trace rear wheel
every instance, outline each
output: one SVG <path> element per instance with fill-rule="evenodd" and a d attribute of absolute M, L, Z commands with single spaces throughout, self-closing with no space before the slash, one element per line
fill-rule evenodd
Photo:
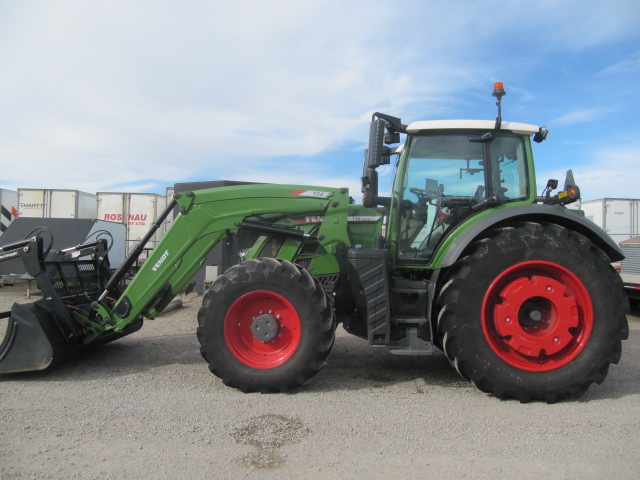
<path fill-rule="evenodd" d="M 225 384 L 247 391 L 287 391 L 305 383 L 319 372 L 329 354 L 333 345 L 335 328 L 331 306 L 321 285 L 306 271 L 289 262 L 268 258 L 251 260 L 231 268 L 216 280 L 203 299 L 203 305 L 198 314 L 198 338 L 201 344 L 201 352 L 213 373 L 222 378 Z"/>
<path fill-rule="evenodd" d="M 458 371 L 481 389 L 502 398 L 513 397 L 522 401 L 541 400 L 552 402 L 568 397 L 579 397 L 593 382 L 601 384 L 607 373 L 609 364 L 619 362 L 622 340 L 629 336 L 626 315 L 628 308 L 619 277 L 610 265 L 606 256 L 582 235 L 559 226 L 530 223 L 497 230 L 475 243 L 449 272 L 439 297 L 438 331 L 446 354 Z"/>

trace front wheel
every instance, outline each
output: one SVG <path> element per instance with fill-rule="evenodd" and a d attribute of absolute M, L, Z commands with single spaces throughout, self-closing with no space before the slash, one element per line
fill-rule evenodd
<path fill-rule="evenodd" d="M 618 363 L 621 352 L 621 340 L 628 337 L 626 314 L 628 307 L 619 276 L 615 274 L 604 253 L 583 236 L 559 226 L 529 223 L 496 230 L 474 244 L 449 272 L 439 297 L 438 331 L 445 353 L 459 372 L 482 390 L 503 398 L 516 398 L 522 401 L 539 400 L 554 402 L 567 397 L 580 397 L 592 383 L 602 383 L 611 363 Z"/>
<path fill-rule="evenodd" d="M 202 354 L 213 373 L 221 378 L 225 384 L 246 391 L 276 392 L 287 391 L 305 383 L 316 375 L 325 362 L 333 346 L 335 327 L 331 305 L 321 285 L 306 271 L 289 262 L 268 258 L 243 262 L 231 268 L 218 278 L 204 296 L 202 308 L 198 312 L 199 326 L 197 332 Z"/>

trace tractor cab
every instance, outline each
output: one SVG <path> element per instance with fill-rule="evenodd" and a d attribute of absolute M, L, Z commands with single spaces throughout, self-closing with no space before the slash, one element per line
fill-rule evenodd
<path fill-rule="evenodd" d="M 392 253 L 392 260 L 397 267 L 423 267 L 432 263 L 442 242 L 468 219 L 492 209 L 519 204 L 548 203 L 570 203 L 579 197 L 579 192 L 569 171 L 564 191 L 553 197 L 549 194 L 557 185 L 557 180 L 550 180 L 545 191 L 546 197 L 536 197 L 536 184 L 531 139 L 539 143 L 546 139 L 548 132 L 546 128 L 528 124 L 501 121 L 501 98 L 506 94 L 502 84 L 498 82 L 494 86 L 493 96 L 497 97 L 498 115 L 495 121 L 485 120 L 452 120 L 418 121 L 405 126 L 399 118 L 379 113 L 373 115 L 362 180 L 363 205 L 367 207 L 384 206 L 389 210 L 386 239 Z M 378 177 L 376 168 L 389 162 L 393 153 L 399 153 L 391 197 L 380 197 L 377 191 Z M 407 134 L 402 148 L 392 148 L 393 144 L 400 143 L 400 134 Z"/>
<path fill-rule="evenodd" d="M 536 126 L 505 121 L 497 132 L 492 121 L 450 120 L 411 123 L 406 129 L 407 137 L 403 153 L 398 162 L 390 209 L 389 239 L 395 244 L 399 264 L 429 263 L 440 242 L 448 232 L 468 218 L 491 207 L 518 202 L 532 203 L 535 199 L 535 182 L 529 137 L 540 130 Z"/>
<path fill-rule="evenodd" d="M 542 131 L 537 126 L 512 122 L 500 122 L 499 130 L 492 120 L 455 120 L 421 121 L 403 125 L 399 119 L 376 113 L 372 124 L 372 135 L 366 157 L 363 181 L 363 202 L 365 206 L 383 205 L 389 208 L 387 238 L 399 265 L 425 265 L 430 263 L 438 246 L 448 233 L 468 218 L 491 207 L 519 203 L 534 203 L 536 199 L 536 186 L 530 137 Z M 398 158 L 391 197 L 381 197 L 376 193 L 377 179 L 376 167 L 390 162 L 390 155 L 399 150 L 382 145 L 400 141 L 399 132 L 407 135 Z M 380 134 L 385 129 L 397 135 Z"/>

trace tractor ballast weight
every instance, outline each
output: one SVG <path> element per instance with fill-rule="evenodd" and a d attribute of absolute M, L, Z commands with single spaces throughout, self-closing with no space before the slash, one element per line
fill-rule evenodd
<path fill-rule="evenodd" d="M 541 196 L 537 195 L 530 138 L 537 142 L 546 139 L 547 129 L 503 120 L 501 110 L 496 121 L 431 121 L 402 124 L 400 118 L 374 113 L 362 176 L 363 205 L 354 204 L 347 189 L 290 185 L 219 183 L 217 187 L 179 193 L 146 237 L 176 208 L 180 214 L 133 278 L 124 278 L 144 247 L 144 239 L 115 273 L 109 270 L 106 241 L 100 240 L 65 249 L 67 257 L 55 264 L 45 261 L 42 235 L 0 248 L 0 260 L 21 257 L 43 292 L 43 299 L 0 314 L 7 327 L 0 349 L 0 373 L 44 369 L 71 354 L 134 332 L 145 319 L 153 320 L 190 281 L 215 246 L 221 251 L 222 265 L 229 265 L 204 294 L 197 332 L 202 354 L 212 372 L 229 385 L 245 391 L 288 391 L 310 380 L 323 366 L 331 351 L 338 322 L 349 332 L 398 353 L 418 353 L 441 349 L 460 374 L 480 388 L 501 398 L 554 401 L 583 394 L 590 384 L 603 382 L 609 366 L 620 358 L 621 341 L 628 336 L 627 305 L 619 278 L 609 264 L 622 258 L 620 248 L 599 228 L 564 206 L 580 197 L 572 175 L 568 173 L 563 190 L 552 196 L 559 182 L 550 180 Z M 379 196 L 377 167 L 390 163 L 397 154 L 395 181 L 389 197 Z M 504 90 L 501 84 L 494 92 L 499 106 Z M 400 135 L 407 135 L 402 147 L 388 147 L 400 141 Z"/>

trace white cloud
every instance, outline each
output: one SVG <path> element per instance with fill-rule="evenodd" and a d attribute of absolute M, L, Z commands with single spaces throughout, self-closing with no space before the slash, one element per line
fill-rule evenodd
<path fill-rule="evenodd" d="M 551 47 L 555 49 L 572 49 L 583 50 L 589 47 L 605 44 L 625 37 L 630 39 L 635 37 L 640 14 L 636 0 L 612 0 L 605 2 L 594 0 L 542 0 L 533 5 L 526 3 L 529 8 L 524 11 L 525 4 L 520 4 L 520 12 L 527 17 L 522 24 L 525 29 L 545 27 L 543 40 L 547 47 Z"/>
<path fill-rule="evenodd" d="M 640 144 L 634 143 L 626 145 L 603 146 L 592 154 L 590 158 L 585 158 L 581 165 L 572 168 L 575 181 L 581 189 L 581 195 L 584 201 L 608 197 L 615 198 L 638 198 L 638 180 L 640 176 L 640 170 L 638 166 L 640 159 Z M 559 180 L 559 189 L 563 186 L 566 170 L 551 170 L 544 172 L 539 172 L 536 179 L 541 182 L 549 178 L 555 178 Z M 544 185 L 538 184 L 538 191 L 541 191 Z"/>
<path fill-rule="evenodd" d="M 555 126 L 567 126 L 582 123 L 592 122 L 607 112 L 606 110 L 599 108 L 592 108 L 590 109 L 585 109 L 572 112 L 555 119 L 550 122 L 550 125 Z"/>
<path fill-rule="evenodd" d="M 73 182 L 86 189 L 158 177 L 161 171 L 173 175 L 160 180 L 179 181 L 215 164 L 221 166 L 241 157 L 247 168 L 270 156 L 310 156 L 349 139 L 360 137 L 374 108 L 399 108 L 435 81 L 425 79 L 420 86 L 413 85 L 397 67 L 386 22 L 394 15 L 391 8 L 378 3 L 374 9 L 362 3 L 346 10 L 339 1 L 305 5 L 294 1 L 257 2 L 229 5 L 192 2 L 185 8 L 118 2 L 89 6 L 83 2 L 44 3 L 36 13 L 14 8 L 12 21 L 24 27 L 7 33 L 9 46 L 2 55 L 9 74 L 0 79 L 0 103 L 11 106 L 11 127 L 0 134 L 0 155 L 4 164 L 29 163 L 33 170 L 27 182 L 62 188 Z M 23 185 L 27 179 L 19 169 L 3 169 L 3 185 Z M 15 100 L 6 92 L 21 92 Z"/>
<path fill-rule="evenodd" d="M 636 73 L 640 71 L 640 51 L 636 51 L 625 59 L 621 61 L 611 65 L 605 68 L 599 73 L 602 75 L 613 75 L 629 73 Z"/>
<path fill-rule="evenodd" d="M 181 3 L 60 0 L 39 2 L 37 9 L 25 2 L 0 6 L 0 59 L 4 69 L 0 81 L 0 187 L 73 188 L 89 191 L 163 185 L 213 173 L 256 178 L 268 158 L 304 158 L 308 171 L 323 171 L 313 155 L 365 140 L 370 113 L 376 110 L 411 118 L 444 116 L 467 109 L 469 100 L 493 82 L 496 72 L 515 70 L 529 61 L 519 49 L 537 40 L 541 49 L 573 49 L 635 33 L 637 16 L 619 13 L 632 4 L 614 0 L 617 8 L 594 2 L 538 2 L 533 8 L 527 1 L 474 3 L 458 1 L 401 2 L 365 1 L 344 2 L 252 1 L 230 3 L 189 0 Z M 587 108 L 557 120 L 565 124 L 586 121 L 603 112 Z M 317 180 L 347 178 L 338 159 Z M 282 164 L 274 175 L 279 181 L 296 182 L 296 171 Z M 514 86 L 510 92 L 530 92 L 528 85 Z M 596 21 L 599 27 L 592 35 L 583 35 Z M 505 48 L 515 41 L 515 53 Z M 583 11 L 596 12 L 595 21 Z M 359 165 L 353 168 L 357 182 Z"/>

